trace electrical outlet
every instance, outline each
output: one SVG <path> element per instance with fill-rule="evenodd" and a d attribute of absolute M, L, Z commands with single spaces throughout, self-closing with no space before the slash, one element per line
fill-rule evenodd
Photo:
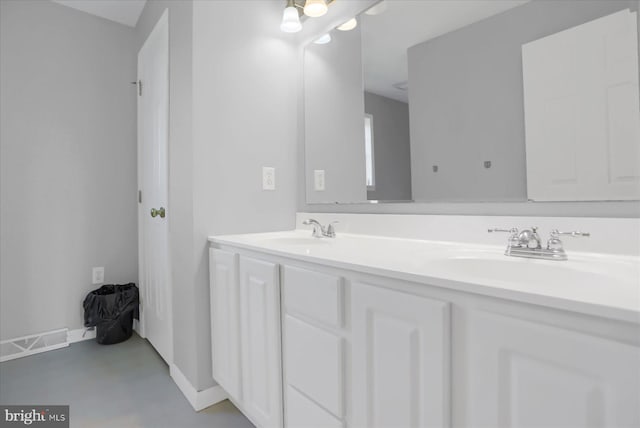
<path fill-rule="evenodd" d="M 325 170 L 314 170 L 314 187 L 315 191 L 324 191 L 325 189 Z"/>
<path fill-rule="evenodd" d="M 263 167 L 262 172 L 262 178 L 263 184 L 262 186 L 263 190 L 275 190 L 275 168 L 271 167 Z"/>
<path fill-rule="evenodd" d="M 100 284 L 104 282 L 104 267 L 94 267 L 92 273 L 92 283 L 95 284 Z"/>

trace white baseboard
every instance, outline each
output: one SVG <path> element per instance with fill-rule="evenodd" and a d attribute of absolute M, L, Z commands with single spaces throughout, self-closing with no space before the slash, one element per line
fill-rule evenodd
<path fill-rule="evenodd" d="M 85 334 L 85 328 L 70 330 L 67 333 L 67 343 L 70 344 L 86 340 L 94 339 L 96 336 L 96 329 L 95 327 L 91 330 L 87 330 Z M 84 333 L 84 338 L 83 336 Z"/>
<path fill-rule="evenodd" d="M 218 385 L 212 387 L 202 391 L 197 391 L 175 364 L 170 364 L 170 375 L 173 380 L 192 406 L 196 412 L 222 401 L 228 398 L 226 392 Z"/>

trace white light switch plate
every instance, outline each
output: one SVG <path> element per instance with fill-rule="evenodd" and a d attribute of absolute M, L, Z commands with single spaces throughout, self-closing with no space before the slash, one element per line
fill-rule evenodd
<path fill-rule="evenodd" d="M 317 191 L 324 191 L 325 189 L 325 170 L 314 170 L 314 189 Z"/>
<path fill-rule="evenodd" d="M 104 267 L 94 267 L 92 273 L 92 283 L 95 284 L 100 284 L 104 282 Z"/>
<path fill-rule="evenodd" d="M 263 190 L 275 190 L 275 168 L 271 167 L 263 167 L 262 172 L 262 178 L 263 184 L 262 186 Z"/>

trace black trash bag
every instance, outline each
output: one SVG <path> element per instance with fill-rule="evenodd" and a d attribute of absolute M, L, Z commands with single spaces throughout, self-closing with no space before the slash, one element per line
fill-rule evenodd
<path fill-rule="evenodd" d="M 83 303 L 84 313 L 84 327 L 97 327 L 96 338 L 97 342 L 101 344 L 113 344 L 122 342 L 130 338 L 133 330 L 133 319 L 139 319 L 139 294 L 138 289 L 134 283 L 119 285 L 108 284 L 90 292 L 86 297 Z"/>

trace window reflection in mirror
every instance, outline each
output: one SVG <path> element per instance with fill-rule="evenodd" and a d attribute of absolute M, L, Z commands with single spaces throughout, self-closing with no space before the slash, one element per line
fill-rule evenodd
<path fill-rule="evenodd" d="M 367 191 L 375 191 L 375 180 L 374 147 L 373 124 L 373 116 L 369 114 L 365 114 L 364 121 L 365 149 L 365 161 L 366 181 Z"/>

